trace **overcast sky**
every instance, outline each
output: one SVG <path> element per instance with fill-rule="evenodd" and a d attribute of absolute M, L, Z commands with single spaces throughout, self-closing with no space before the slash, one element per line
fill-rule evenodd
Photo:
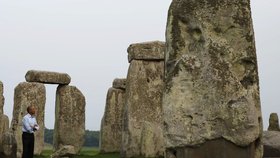
<path fill-rule="evenodd" d="M 0 0 L 0 79 L 4 84 L 4 95 L 6 99 L 4 110 L 11 120 L 12 116 L 14 88 L 21 82 L 25 81 L 24 77 L 26 72 L 31 69 L 64 72 L 68 73 L 72 78 L 71 85 L 75 85 L 82 91 L 86 98 L 86 129 L 100 130 L 100 122 L 104 112 L 106 95 L 108 88 L 111 87 L 114 78 L 125 78 L 127 73 L 128 65 L 126 48 L 132 43 L 159 40 L 165 41 L 165 30 L 168 8 L 172 0 L 103 0 L 99 1 L 91 0 L 23 0 L 19 1 L 4 0 Z M 269 113 L 280 111 L 279 95 L 280 81 L 280 39 L 280 19 L 279 0 L 251 0 L 252 12 L 254 24 L 258 58 L 260 81 L 262 109 L 264 120 L 265 129 L 267 128 Z M 46 128 L 54 128 L 54 121 L 55 97 L 56 85 L 46 85 L 47 93 L 47 97 L 45 118 Z"/>

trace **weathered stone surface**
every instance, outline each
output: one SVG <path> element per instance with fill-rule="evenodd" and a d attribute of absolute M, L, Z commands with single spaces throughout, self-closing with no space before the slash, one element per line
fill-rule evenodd
<path fill-rule="evenodd" d="M 146 121 L 146 122 L 143 123 L 143 129 L 141 134 L 141 138 L 140 142 L 141 146 L 140 153 L 145 157 L 163 157 L 164 148 L 164 144 L 163 133 L 162 127 L 157 124 L 151 123 Z"/>
<path fill-rule="evenodd" d="M 8 116 L 4 115 L 5 114 L 0 114 L 0 149 L 2 145 L 2 143 L 1 145 L 2 139 L 3 134 L 7 132 L 9 128 L 9 120 Z"/>
<path fill-rule="evenodd" d="M 63 146 L 68 145 L 74 146 L 75 154 L 79 152 L 84 142 L 85 128 L 85 98 L 79 89 L 73 86 L 61 85 L 57 87 L 56 95 L 55 118 L 54 141 L 54 147 L 55 153 L 63 147 Z"/>
<path fill-rule="evenodd" d="M 133 60 L 164 60 L 165 43 L 160 41 L 152 41 L 154 42 L 150 42 L 131 44 L 128 48 L 128 61 L 130 62 Z"/>
<path fill-rule="evenodd" d="M 166 144 L 167 148 L 176 150 L 180 147 L 191 147 L 207 143 L 207 141 L 218 139 L 224 139 L 238 146 L 248 147 L 254 142 L 257 148 L 251 150 L 256 152 L 254 156 L 260 158 L 262 154 L 262 146 L 259 142 L 262 134 L 262 121 L 260 104 L 259 87 L 256 53 L 249 0 L 225 0 L 221 1 L 205 0 L 173 0 L 169 10 L 168 21 L 166 35 L 165 75 L 165 86 L 163 102 L 164 122 L 165 128 Z M 229 155 L 225 149 L 224 154 Z"/>
<path fill-rule="evenodd" d="M 35 106 L 37 110 L 36 116 L 37 122 L 40 126 L 40 130 L 36 132 L 35 133 L 35 145 L 34 154 L 36 155 L 40 155 L 43 149 L 44 145 L 44 114 L 46 98 L 46 92 L 44 84 L 38 83 L 33 83 L 23 82 L 19 84 L 18 84 L 14 91 L 14 99 L 13 116 L 11 124 L 11 127 L 15 136 L 17 143 L 17 156 L 21 158 L 22 150 L 22 119 L 27 113 L 27 107 L 31 105 Z"/>
<path fill-rule="evenodd" d="M 56 152 L 51 155 L 51 158 L 60 158 L 65 157 L 63 158 L 68 157 L 66 158 L 74 156 L 76 154 L 75 147 L 70 145 L 64 145 L 66 146 L 61 146 L 61 148 L 56 151 Z"/>
<path fill-rule="evenodd" d="M 280 132 L 278 131 L 264 131 L 263 136 L 264 155 L 262 156 L 267 157 L 280 157 Z"/>
<path fill-rule="evenodd" d="M 30 70 L 26 73 L 25 78 L 27 82 L 35 82 L 51 84 L 59 84 L 66 85 L 70 83 L 71 82 L 71 78 L 68 74 L 64 73 L 53 72 L 43 71 Z"/>
<path fill-rule="evenodd" d="M 17 156 L 17 143 L 14 135 L 13 132 L 9 131 L 5 132 L 0 143 L 3 145 L 1 146 L 0 147 L 0 157 L 3 158 L 16 158 Z"/>
<path fill-rule="evenodd" d="M 279 121 L 277 113 L 271 113 L 270 116 L 269 120 L 269 124 L 268 131 L 280 131 L 279 125 Z"/>
<path fill-rule="evenodd" d="M 176 151 L 172 149 L 167 149 L 167 156 L 165 157 L 174 158 L 180 157 L 183 158 L 255 158 L 255 152 L 254 154 L 255 148 L 255 144 L 253 143 L 248 146 L 244 147 L 241 147 L 234 144 L 224 139 L 218 139 L 216 140 L 210 140 L 203 144 L 197 147 L 180 147 L 176 149 Z M 228 154 L 223 154 L 226 153 Z"/>
<path fill-rule="evenodd" d="M 130 64 L 127 77 L 126 92 L 125 110 L 124 117 L 124 124 L 122 146 L 122 150 L 121 152 L 123 157 L 135 157 L 139 156 L 150 157 L 158 157 L 163 156 L 164 150 L 163 138 L 162 131 L 162 105 L 163 77 L 163 73 L 164 61 L 154 61 L 136 60 L 132 60 Z"/>
<path fill-rule="evenodd" d="M 118 79 L 118 78 L 114 80 L 113 83 L 113 88 L 119 89 L 123 89 L 123 91 L 126 87 L 126 79 Z"/>
<path fill-rule="evenodd" d="M 4 87 L 3 89 L 3 84 L 0 80 L 0 114 L 3 114 L 4 101 L 5 99 L 3 95 L 3 91 Z"/>
<path fill-rule="evenodd" d="M 123 119 L 124 106 L 125 96 L 125 91 L 123 86 L 118 86 L 116 87 L 121 87 L 121 89 L 111 88 L 109 89 L 107 94 L 105 110 L 103 118 L 102 117 L 100 136 L 100 151 L 101 153 L 120 152 L 121 150 L 122 137 Z M 112 83 L 116 83 L 115 81 L 120 81 L 115 79 L 114 82 Z"/>

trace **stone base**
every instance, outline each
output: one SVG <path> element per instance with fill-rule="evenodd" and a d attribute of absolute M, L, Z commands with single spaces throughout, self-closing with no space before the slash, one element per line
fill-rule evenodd
<path fill-rule="evenodd" d="M 166 158 L 255 158 L 255 154 L 256 150 L 255 145 L 257 143 L 251 143 L 251 145 L 244 147 L 237 146 L 234 144 L 224 139 L 218 139 L 216 140 L 212 140 L 205 143 L 198 147 L 187 147 L 166 149 Z"/>

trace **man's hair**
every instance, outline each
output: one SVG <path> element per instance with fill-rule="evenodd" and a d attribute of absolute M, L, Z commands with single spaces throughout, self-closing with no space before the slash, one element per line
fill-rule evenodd
<path fill-rule="evenodd" d="M 33 106 L 34 108 L 34 105 L 30 105 L 27 107 L 27 110 L 28 114 L 30 110 Z"/>

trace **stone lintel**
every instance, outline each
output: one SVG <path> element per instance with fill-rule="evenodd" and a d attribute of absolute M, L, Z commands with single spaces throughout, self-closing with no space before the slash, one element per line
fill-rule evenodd
<path fill-rule="evenodd" d="M 36 82 L 50 84 L 57 84 L 68 85 L 71 81 L 71 77 L 66 73 L 52 72 L 46 71 L 30 70 L 26 73 L 25 78 L 27 82 Z"/>
<path fill-rule="evenodd" d="M 114 78 L 113 84 L 113 88 L 120 89 L 125 89 L 126 87 L 126 79 L 124 79 L 116 78 L 115 80 Z"/>
<path fill-rule="evenodd" d="M 131 44 L 128 48 L 127 50 L 128 54 L 128 59 L 129 63 L 133 60 L 164 60 L 165 44 L 165 42 L 157 41 L 151 41 L 153 42 L 148 42 Z"/>

